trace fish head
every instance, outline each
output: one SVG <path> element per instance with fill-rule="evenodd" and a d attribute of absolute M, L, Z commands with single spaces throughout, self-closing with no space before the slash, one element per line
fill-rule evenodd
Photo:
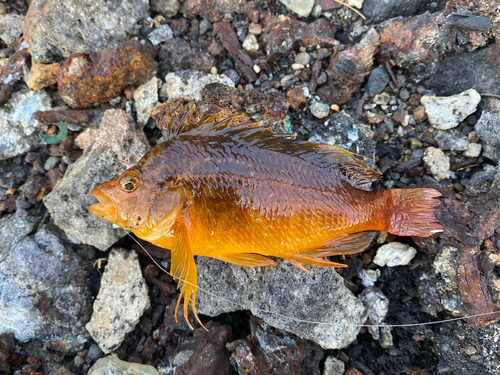
<path fill-rule="evenodd" d="M 100 202 L 89 207 L 89 212 L 98 217 L 135 233 L 142 238 L 152 241 L 166 234 L 172 227 L 186 200 L 183 189 L 165 185 L 145 176 L 138 169 L 132 168 L 112 180 L 108 181 L 93 189 L 92 195 Z"/>

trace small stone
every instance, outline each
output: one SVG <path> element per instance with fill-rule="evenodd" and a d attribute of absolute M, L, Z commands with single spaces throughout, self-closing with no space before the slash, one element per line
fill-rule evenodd
<path fill-rule="evenodd" d="M 160 26 L 155 29 L 155 30 L 148 34 L 148 38 L 154 46 L 161 44 L 159 43 L 165 42 L 173 38 L 173 32 L 169 25 L 167 24 L 161 24 Z"/>
<path fill-rule="evenodd" d="M 38 91 L 46 87 L 48 87 L 57 83 L 57 74 L 60 67 L 59 63 L 49 64 L 34 63 L 31 67 L 26 82 L 27 86 L 32 90 Z"/>
<path fill-rule="evenodd" d="M 386 68 L 382 67 L 376 67 L 372 72 L 369 77 L 368 81 L 365 88 L 367 93 L 372 97 L 377 94 L 381 93 L 387 85 L 391 79 L 389 74 Z"/>
<path fill-rule="evenodd" d="M 87 355 L 87 357 L 89 360 L 90 361 L 94 361 L 101 357 L 103 355 L 103 351 L 101 350 L 97 344 L 94 343 L 90 345 Z"/>
<path fill-rule="evenodd" d="M 253 65 L 253 68 L 254 72 L 258 74 L 258 72 L 259 74 L 261 70 L 259 66 L 257 65 Z"/>
<path fill-rule="evenodd" d="M 317 81 L 318 85 L 322 85 L 328 82 L 328 78 L 325 72 L 323 70 L 323 73 L 322 71 L 317 79 Z"/>
<path fill-rule="evenodd" d="M 410 94 L 408 90 L 409 89 L 404 88 L 400 90 L 399 96 L 402 100 L 406 101 L 407 100 L 410 98 Z"/>
<path fill-rule="evenodd" d="M 300 64 L 304 66 L 308 65 L 310 62 L 310 58 L 311 60 L 310 54 L 306 52 L 302 52 L 298 54 L 297 55 L 295 59 L 295 63 Z"/>
<path fill-rule="evenodd" d="M 389 304 L 389 299 L 385 296 L 381 290 L 375 287 L 368 287 L 359 295 L 359 299 L 363 302 L 367 310 L 367 323 L 371 325 L 377 325 L 383 323 L 388 312 Z M 378 340 L 382 337 L 378 327 L 374 326 L 370 326 L 368 329 L 374 339 Z"/>
<path fill-rule="evenodd" d="M 153 24 L 155 28 L 159 27 L 161 24 L 165 19 L 166 18 L 162 15 L 159 14 L 155 16 L 153 20 Z"/>
<path fill-rule="evenodd" d="M 300 17 L 306 17 L 310 15 L 312 11 L 314 4 L 314 0 L 280 0 L 280 2 L 286 6 L 289 9 L 295 13 Z"/>
<path fill-rule="evenodd" d="M 480 118 L 474 127 L 478 137 L 482 140 L 483 146 L 483 156 L 497 163 L 500 163 L 500 128 L 498 125 L 500 122 L 500 100 L 491 98 L 486 101 Z"/>
<path fill-rule="evenodd" d="M 75 138 L 75 145 L 81 149 L 86 149 L 97 137 L 99 130 L 97 129 L 91 128 L 87 128 Z"/>
<path fill-rule="evenodd" d="M 307 98 L 304 92 L 304 88 L 297 87 L 287 92 L 287 97 L 290 103 L 292 110 L 297 111 L 298 111 L 299 107 L 307 101 Z"/>
<path fill-rule="evenodd" d="M 332 104 L 330 107 L 331 110 L 335 112 L 337 112 L 341 109 L 340 108 L 337 104 Z"/>
<path fill-rule="evenodd" d="M 261 25 L 253 22 L 251 22 L 248 28 L 248 33 L 254 35 L 259 35 L 261 34 L 263 30 Z"/>
<path fill-rule="evenodd" d="M 293 63 L 291 67 L 292 67 L 293 70 L 300 70 L 304 69 L 304 65 L 299 64 L 295 63 Z"/>
<path fill-rule="evenodd" d="M 142 85 L 137 88 L 134 92 L 133 96 L 135 101 L 135 106 L 137 114 L 137 122 L 139 126 L 145 126 L 149 119 L 149 111 L 155 106 L 158 101 L 158 80 L 155 76 L 148 81 Z"/>
<path fill-rule="evenodd" d="M 368 270 L 362 269 L 358 276 L 362 281 L 363 286 L 367 287 L 374 286 L 378 278 L 377 273 L 375 270 Z"/>
<path fill-rule="evenodd" d="M 180 0 L 150 0 L 150 7 L 152 12 L 160 14 L 167 18 L 171 18 L 175 17 L 178 12 L 180 8 Z"/>
<path fill-rule="evenodd" d="M 472 131 L 467 135 L 468 139 L 471 143 L 475 143 L 479 142 L 480 139 L 476 131 Z"/>
<path fill-rule="evenodd" d="M 85 363 L 85 359 L 80 356 L 81 355 L 76 355 L 74 359 L 74 363 L 76 367 L 81 367 Z"/>
<path fill-rule="evenodd" d="M 392 242 L 378 248 L 375 258 L 373 260 L 374 263 L 382 267 L 386 265 L 390 267 L 405 265 L 409 264 L 416 254 L 416 250 L 408 245 L 397 242 Z"/>
<path fill-rule="evenodd" d="M 344 375 L 345 369 L 345 363 L 340 360 L 335 358 L 335 357 L 331 355 L 330 354 L 325 361 L 324 366 L 324 370 L 322 375 Z"/>
<path fill-rule="evenodd" d="M 374 103 L 378 105 L 388 105 L 390 100 L 390 96 L 389 94 L 384 92 L 385 93 L 378 94 L 374 96 L 372 100 L 373 102 Z"/>
<path fill-rule="evenodd" d="M 226 56 L 227 52 L 227 50 L 219 43 L 212 43 L 208 48 L 208 52 L 212 55 L 218 57 L 222 57 Z"/>
<path fill-rule="evenodd" d="M 23 30 L 24 20 L 24 16 L 19 15 L 14 13 L 9 13 L 4 15 L 0 16 L 0 39 L 4 41 L 6 45 L 12 47 L 18 37 L 22 36 Z"/>
<path fill-rule="evenodd" d="M 481 100 L 481 96 L 473 89 L 469 89 L 459 94 L 447 97 L 427 96 L 422 96 L 421 102 L 424 106 L 429 121 L 434 128 L 442 130 L 450 129 L 455 127 L 468 116 L 476 111 L 477 106 Z"/>
<path fill-rule="evenodd" d="M 314 117 L 319 118 L 323 118 L 328 116 L 330 112 L 330 105 L 315 101 L 311 104 L 310 109 L 310 110 Z"/>
<path fill-rule="evenodd" d="M 248 34 L 242 44 L 243 48 L 251 54 L 255 54 L 259 49 L 260 47 L 258 42 L 256 36 L 252 34 Z"/>
<path fill-rule="evenodd" d="M 44 169 L 47 171 L 48 171 L 56 167 L 59 163 L 61 159 L 60 157 L 51 156 L 45 161 L 44 165 Z"/>
<path fill-rule="evenodd" d="M 68 130 L 76 132 L 80 131 L 82 128 L 82 126 L 78 124 L 70 122 L 68 122 L 67 121 L 66 126 L 68 129 Z"/>
<path fill-rule="evenodd" d="M 423 160 L 426 166 L 432 175 L 437 181 L 441 181 L 450 178 L 451 175 L 450 170 L 450 163 L 449 158 L 445 155 L 443 151 L 437 148 L 433 147 L 428 147 L 425 151 L 423 156 Z"/>
<path fill-rule="evenodd" d="M 425 107 L 423 106 L 416 106 L 418 107 L 414 108 L 413 113 L 414 120 L 418 123 L 423 121 L 426 117 L 425 111 Z"/>
<path fill-rule="evenodd" d="M 9 101 L 11 105 L 12 109 L 9 113 L 6 106 L 0 108 L 0 160 L 7 159 L 26 153 L 33 147 L 41 143 L 37 133 L 47 130 L 47 126 L 33 119 L 33 114 L 37 111 L 45 111 L 51 109 L 51 100 L 49 95 L 44 91 L 28 91 L 22 90 L 13 94 Z"/>
<path fill-rule="evenodd" d="M 410 117 L 407 113 L 403 108 L 398 108 L 392 117 L 392 119 L 403 126 L 408 126 Z"/>
<path fill-rule="evenodd" d="M 153 366 L 121 361 L 117 356 L 113 354 L 105 358 L 102 358 L 96 361 L 96 362 L 88 371 L 88 375 L 159 375 L 159 372 Z"/>
<path fill-rule="evenodd" d="M 311 16 L 315 18 L 319 18 L 321 15 L 323 10 L 322 9 L 321 5 L 315 5 L 312 10 L 311 15 Z"/>
<path fill-rule="evenodd" d="M 115 248 L 110 252 L 107 264 L 101 281 L 101 288 L 95 301 L 92 316 L 86 328 L 103 352 L 109 353 L 117 349 L 123 341 L 126 335 L 134 329 L 144 311 L 149 308 L 150 304 L 147 285 L 142 275 L 137 253 L 126 249 Z"/>
<path fill-rule="evenodd" d="M 462 154 L 466 157 L 475 158 L 480 156 L 482 149 L 482 145 L 478 143 L 469 143 L 467 146 L 467 150 Z"/>
<path fill-rule="evenodd" d="M 205 74 L 201 72 L 193 70 L 186 70 L 173 73 L 168 73 L 165 78 L 165 82 L 167 86 L 167 95 L 169 99 L 181 97 L 184 98 L 189 98 L 197 100 L 201 100 L 201 91 L 207 84 L 217 82 L 231 87 L 235 86 L 233 81 L 228 77 L 224 75 L 217 75 Z"/>
<path fill-rule="evenodd" d="M 434 138 L 438 144 L 440 149 L 443 150 L 460 151 L 464 151 L 468 149 L 469 142 L 467 137 L 455 129 L 445 131 L 439 130 Z"/>
<path fill-rule="evenodd" d="M 208 20 L 204 19 L 200 22 L 199 27 L 199 31 L 200 35 L 204 35 L 205 34 L 210 30 L 212 29 L 212 25 Z"/>

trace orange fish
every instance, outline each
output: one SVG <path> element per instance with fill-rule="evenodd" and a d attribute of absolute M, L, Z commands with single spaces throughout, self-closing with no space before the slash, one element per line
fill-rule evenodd
<path fill-rule="evenodd" d="M 429 236 L 443 229 L 434 216 L 440 193 L 432 189 L 398 189 L 371 193 L 357 187 L 379 178 L 379 174 L 345 150 L 328 145 L 292 141 L 289 137 L 278 135 L 256 123 L 231 126 L 234 116 L 216 122 L 218 115 L 208 116 L 195 124 L 191 123 L 194 104 L 170 140 L 155 147 L 143 157 L 139 163 L 114 179 L 95 188 L 92 193 L 99 202 L 88 209 L 92 214 L 133 232 L 140 238 L 171 251 L 171 272 L 181 290 L 175 314 L 184 296 L 184 315 L 189 326 L 188 305 L 191 299 L 195 317 L 199 321 L 195 306 L 197 287 L 197 272 L 194 256 L 207 256 L 245 267 L 259 267 L 277 265 L 271 257 L 283 258 L 306 271 L 305 266 L 346 267 L 323 258 L 335 255 L 361 253 L 370 243 L 378 230 L 402 236 Z"/>

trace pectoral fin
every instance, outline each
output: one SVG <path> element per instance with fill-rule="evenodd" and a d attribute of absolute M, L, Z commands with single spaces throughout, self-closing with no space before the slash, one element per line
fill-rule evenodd
<path fill-rule="evenodd" d="M 178 289 L 180 289 L 180 294 L 175 311 L 175 317 L 177 322 L 177 313 L 182 299 L 184 296 L 184 317 L 189 327 L 193 329 L 188 317 L 188 309 L 189 303 L 191 300 L 194 315 L 199 324 L 203 326 L 197 314 L 195 305 L 197 289 L 197 271 L 195 262 L 191 250 L 189 242 L 189 231 L 183 217 L 175 223 L 175 237 L 173 247 L 171 251 L 171 274 L 175 280 L 178 280 Z"/>

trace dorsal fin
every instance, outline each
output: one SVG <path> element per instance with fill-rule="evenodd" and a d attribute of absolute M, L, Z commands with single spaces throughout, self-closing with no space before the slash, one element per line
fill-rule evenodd
<path fill-rule="evenodd" d="M 248 122 L 232 126 L 231 122 L 241 117 L 240 115 L 232 116 L 215 121 L 221 114 L 208 115 L 195 124 L 190 121 L 196 107 L 193 102 L 189 110 L 181 121 L 175 132 L 174 136 L 211 136 L 215 137 L 230 133 L 237 134 L 239 138 L 256 147 L 260 147 L 283 153 L 300 156 L 308 151 L 324 157 L 326 164 L 336 167 L 343 178 L 353 186 L 358 187 L 368 184 L 380 178 L 380 173 L 373 170 L 364 162 L 356 158 L 356 154 L 335 146 L 324 144 L 318 144 L 302 141 L 294 141 L 295 134 L 277 134 L 268 127 L 263 127 L 260 122 Z"/>

